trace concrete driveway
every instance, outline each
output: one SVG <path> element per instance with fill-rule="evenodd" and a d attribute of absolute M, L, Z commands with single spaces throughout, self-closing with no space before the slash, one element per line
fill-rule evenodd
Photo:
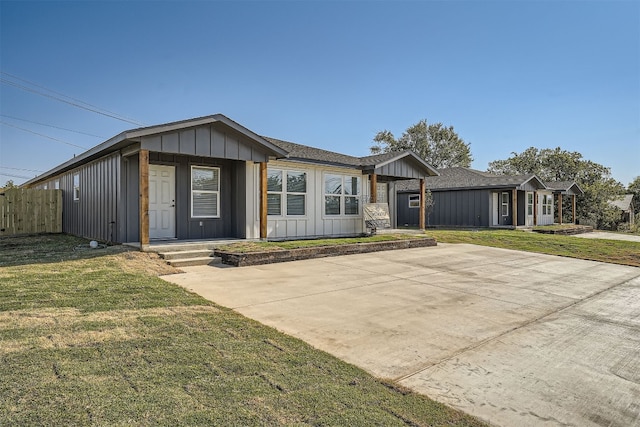
<path fill-rule="evenodd" d="M 162 277 L 295 337 L 381 377 L 391 378 L 417 391 L 497 425 L 510 426 L 570 425 L 579 426 L 640 426 L 640 269 L 552 256 L 468 245 L 441 244 L 435 247 L 346 256 L 242 268 L 191 267 L 183 269 L 188 273 Z"/>
<path fill-rule="evenodd" d="M 618 240 L 628 241 L 635 242 L 640 242 L 640 235 L 632 234 L 626 234 L 609 232 L 595 231 L 593 232 L 574 235 L 574 237 L 593 239 Z"/>

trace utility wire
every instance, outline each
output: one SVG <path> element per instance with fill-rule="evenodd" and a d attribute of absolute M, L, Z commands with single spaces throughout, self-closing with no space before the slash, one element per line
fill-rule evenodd
<path fill-rule="evenodd" d="M 43 123 L 33 121 L 12 116 L 3 114 L 0 114 L 0 117 L 3 117 L 16 120 L 39 125 L 53 128 L 71 132 L 84 135 L 102 139 L 106 139 L 105 137 L 92 134 L 65 128 L 60 127 Z"/>
<path fill-rule="evenodd" d="M 26 179 L 30 179 L 34 177 L 32 177 L 20 175 L 15 174 L 5 173 L 0 172 L 1 177 L 2 176 L 5 176 L 15 178 Z"/>
<path fill-rule="evenodd" d="M 1 74 L 22 82 L 45 90 L 51 94 L 40 91 L 5 78 L 0 78 L 0 82 L 36 94 L 63 102 L 73 106 L 93 112 L 122 121 L 127 122 L 139 126 L 145 126 L 143 123 L 123 116 L 116 113 L 96 106 L 75 98 L 63 94 L 40 85 L 21 78 L 6 72 L 0 71 Z"/>
<path fill-rule="evenodd" d="M 46 135 L 18 126 L 0 120 L 0 124 L 1 124 L 19 129 L 48 139 L 68 145 L 76 147 L 81 149 L 86 150 L 86 147 L 81 146 L 65 141 Z"/>
<path fill-rule="evenodd" d="M 7 169 L 11 170 L 24 171 L 40 173 L 45 172 L 41 170 L 39 170 L 28 169 L 11 167 L 5 166 L 1 166 L 0 164 L 0 169 Z"/>

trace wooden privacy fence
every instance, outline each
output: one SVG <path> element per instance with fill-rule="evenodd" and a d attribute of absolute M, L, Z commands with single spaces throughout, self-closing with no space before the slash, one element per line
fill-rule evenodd
<path fill-rule="evenodd" d="M 37 233 L 62 233 L 62 190 L 48 190 L 13 188 L 0 193 L 0 236 L 7 236 Z"/>

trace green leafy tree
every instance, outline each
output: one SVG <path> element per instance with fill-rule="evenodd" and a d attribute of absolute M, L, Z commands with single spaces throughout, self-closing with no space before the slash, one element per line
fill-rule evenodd
<path fill-rule="evenodd" d="M 634 195 L 633 201 L 634 205 L 634 211 L 636 215 L 640 214 L 640 176 L 638 176 L 627 186 L 627 193 Z"/>
<path fill-rule="evenodd" d="M 425 118 L 407 129 L 398 139 L 389 130 L 384 130 L 377 133 L 373 140 L 374 144 L 370 149 L 372 154 L 391 152 L 399 152 L 411 149 L 433 167 L 438 168 L 454 167 L 458 166 L 467 167 L 471 166 L 472 158 L 469 143 L 465 143 L 454 130 L 453 126 L 446 127 L 442 123 L 428 124 Z"/>
<path fill-rule="evenodd" d="M 582 154 L 578 152 L 569 152 L 558 147 L 554 149 L 538 149 L 532 146 L 521 153 L 513 152 L 511 157 L 505 160 L 499 160 L 489 163 L 488 171 L 493 173 L 514 175 L 534 173 L 545 182 L 558 181 L 576 181 L 586 194 L 577 198 L 577 216 L 581 221 L 593 223 L 599 228 L 614 228 L 620 217 L 616 211 L 608 202 L 613 196 L 625 193 L 623 185 L 611 177 L 610 169 L 592 161 L 583 159 Z M 563 211 L 567 214 L 571 211 L 570 201 L 566 199 L 563 203 Z"/>

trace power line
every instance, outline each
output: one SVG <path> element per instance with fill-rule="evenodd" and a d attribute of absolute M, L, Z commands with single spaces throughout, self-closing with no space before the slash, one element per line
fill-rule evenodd
<path fill-rule="evenodd" d="M 145 126 L 143 123 L 123 116 L 119 114 L 96 106 L 53 90 L 3 71 L 0 71 L 0 73 L 14 79 L 45 90 L 51 93 L 46 93 L 27 86 L 22 85 L 14 81 L 4 78 L 0 78 L 0 82 L 17 88 L 26 91 L 46 97 L 57 100 L 64 103 L 99 114 L 139 126 Z"/>
<path fill-rule="evenodd" d="M 105 139 L 105 137 L 92 134 L 65 128 L 60 127 L 56 126 L 29 120 L 3 114 L 0 114 L 1 117 L 17 120 L 25 122 L 39 125 L 53 128 L 71 132 L 84 135 L 102 139 Z"/>
<path fill-rule="evenodd" d="M 86 147 L 81 146 L 65 141 L 46 135 L 24 128 L 8 123 L 4 121 L 0 121 L 0 125 L 1 124 L 19 129 L 48 139 L 68 145 L 76 147 L 81 149 L 86 150 Z"/>
<path fill-rule="evenodd" d="M 19 175 L 15 174 L 7 173 L 0 172 L 0 176 L 5 176 L 15 178 L 26 179 L 30 179 L 34 177 Z"/>
<path fill-rule="evenodd" d="M 0 164 L 0 169 L 7 169 L 11 170 L 24 171 L 40 173 L 45 172 L 41 170 L 39 170 L 28 169 L 11 167 L 5 166 L 1 166 Z"/>

